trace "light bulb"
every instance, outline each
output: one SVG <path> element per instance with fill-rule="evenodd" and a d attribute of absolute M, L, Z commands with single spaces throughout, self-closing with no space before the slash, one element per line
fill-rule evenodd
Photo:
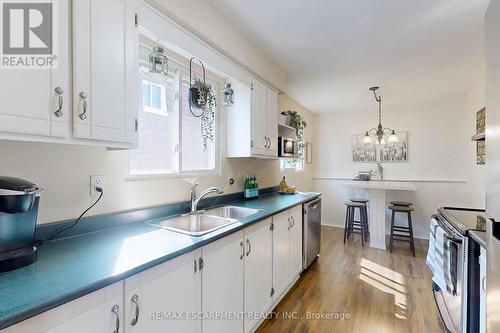
<path fill-rule="evenodd" d="M 371 144 L 373 142 L 372 139 L 368 133 L 369 132 L 365 132 L 365 136 L 363 137 L 362 142 L 365 144 Z"/>
<path fill-rule="evenodd" d="M 388 138 L 388 142 L 391 143 L 398 143 L 399 141 L 399 139 L 397 135 L 396 135 L 394 130 L 393 129 L 389 137 Z"/>

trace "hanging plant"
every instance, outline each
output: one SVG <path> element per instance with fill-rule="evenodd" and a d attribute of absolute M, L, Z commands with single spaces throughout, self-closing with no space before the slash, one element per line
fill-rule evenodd
<path fill-rule="evenodd" d="M 304 128 L 307 127 L 307 123 L 303 120 L 302 116 L 296 111 L 288 110 L 289 111 L 285 111 L 281 112 L 281 114 L 287 117 L 287 122 L 286 120 L 287 125 L 294 128 L 296 132 L 296 140 L 297 138 L 299 156 L 300 158 L 305 145 L 303 135 Z"/>
<path fill-rule="evenodd" d="M 204 151 L 208 148 L 208 142 L 214 143 L 214 126 L 216 102 L 216 96 L 211 86 L 206 83 L 206 77 L 204 65 L 200 60 L 191 57 L 190 62 L 190 79 L 189 102 L 189 108 L 192 115 L 200 118 L 201 125 L 202 147 Z M 193 60 L 197 60 L 201 65 L 203 72 L 203 80 L 196 78 L 192 81 L 192 64 Z M 193 111 L 192 106 L 202 111 L 198 114 Z"/>

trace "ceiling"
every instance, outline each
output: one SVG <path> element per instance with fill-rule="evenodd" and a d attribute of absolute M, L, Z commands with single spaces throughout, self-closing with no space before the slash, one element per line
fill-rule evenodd
<path fill-rule="evenodd" d="M 234 25 L 287 73 L 289 78 L 286 93 L 313 112 L 326 112 L 371 110 L 375 107 L 373 97 L 368 90 L 369 86 L 378 85 L 385 103 L 397 105 L 455 98 L 482 83 L 484 72 L 484 38 L 483 20 L 488 0 L 273 0 L 208 0 Z"/>

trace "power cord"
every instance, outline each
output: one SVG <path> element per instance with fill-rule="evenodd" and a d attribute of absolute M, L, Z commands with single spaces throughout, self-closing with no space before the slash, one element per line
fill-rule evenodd
<path fill-rule="evenodd" d="M 102 197 L 104 192 L 102 188 L 96 186 L 95 190 L 100 193 L 100 194 L 97 200 L 90 206 L 84 211 L 81 214 L 73 223 L 60 229 L 57 231 L 47 239 L 45 241 L 49 241 L 52 240 L 58 235 L 67 230 L 72 228 L 78 224 L 83 216 L 90 210 L 100 201 Z M 41 245 L 44 241 L 37 241 L 40 243 L 37 245 Z"/>

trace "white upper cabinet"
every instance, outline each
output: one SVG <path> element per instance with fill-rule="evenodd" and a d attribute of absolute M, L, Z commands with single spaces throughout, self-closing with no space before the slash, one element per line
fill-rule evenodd
<path fill-rule="evenodd" d="M 173 332 L 201 333 L 201 321 L 186 317 L 187 315 L 201 312 L 201 273 L 198 268 L 198 262 L 202 251 L 198 249 L 136 275 L 125 280 L 125 330 L 130 333 Z M 183 316 L 167 318 L 168 314 L 180 314 Z M 159 317 L 151 318 L 151 314 L 159 313 Z"/>
<path fill-rule="evenodd" d="M 18 68 L 0 69 L 0 138 L 7 139 L 27 140 L 31 138 L 46 141 L 50 138 L 57 140 L 68 137 L 71 105 L 70 98 L 68 56 L 69 52 L 68 39 L 69 11 L 69 0 L 60 0 L 55 2 L 57 13 L 54 24 L 57 29 L 54 40 L 56 43 L 54 53 L 57 57 L 57 67 L 49 69 L 36 69 Z"/>
<path fill-rule="evenodd" d="M 268 144 L 266 154 L 268 156 L 277 157 L 278 153 L 277 145 L 278 143 L 278 94 L 272 89 L 266 87 L 266 116 L 266 131 L 268 139 Z"/>
<path fill-rule="evenodd" d="M 257 79 L 252 78 L 250 85 L 249 98 L 247 97 L 248 91 L 243 85 L 236 82 L 232 82 L 235 89 L 235 104 L 228 109 L 227 116 L 227 157 L 277 157 L 278 115 L 278 93 Z"/>
<path fill-rule="evenodd" d="M 271 228 L 272 218 L 268 219 L 250 226 L 245 229 L 245 240 L 244 277 L 244 291 L 245 313 L 264 313 L 271 307 L 272 273 L 272 232 Z M 245 332 L 251 332 L 260 320 L 259 316 L 247 316 L 245 319 Z"/>
<path fill-rule="evenodd" d="M 75 138 L 109 142 L 109 147 L 133 147 L 136 142 L 136 122 L 138 107 L 138 82 L 137 78 L 138 34 L 136 23 L 136 12 L 135 3 L 129 0 L 79 0 L 73 2 L 73 134 Z"/>
<path fill-rule="evenodd" d="M 266 155 L 268 142 L 267 135 L 267 115 L 266 86 L 258 80 L 254 79 L 252 81 L 251 103 L 252 117 L 252 153 L 256 155 Z"/>

